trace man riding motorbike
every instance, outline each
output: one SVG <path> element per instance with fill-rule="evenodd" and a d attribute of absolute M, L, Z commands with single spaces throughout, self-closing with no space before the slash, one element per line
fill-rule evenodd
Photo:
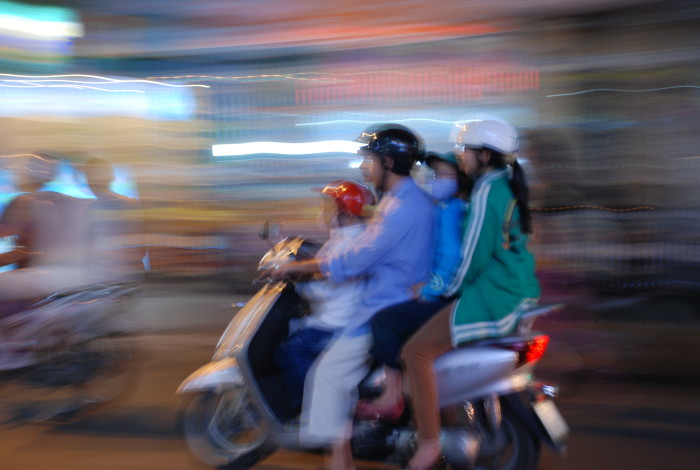
<path fill-rule="evenodd" d="M 82 200 L 56 192 L 43 190 L 44 185 L 52 180 L 56 174 L 58 163 L 52 156 L 40 154 L 26 154 L 4 157 L 9 160 L 8 166 L 14 170 L 18 186 L 21 193 L 12 200 L 5 209 L 0 220 L 0 237 L 14 237 L 14 250 L 0 255 L 0 266 L 15 264 L 17 269 L 0 274 L 0 303 L 35 300 L 61 289 L 87 284 L 91 279 L 88 272 L 85 246 L 87 245 L 87 204 Z"/>

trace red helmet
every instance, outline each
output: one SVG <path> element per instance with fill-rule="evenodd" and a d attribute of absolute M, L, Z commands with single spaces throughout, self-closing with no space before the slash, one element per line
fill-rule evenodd
<path fill-rule="evenodd" d="M 334 181 L 325 186 L 321 191 L 321 193 L 330 197 L 335 200 L 339 212 L 343 214 L 351 214 L 357 216 L 368 216 L 364 206 L 370 206 L 374 204 L 374 196 L 366 186 L 350 180 L 345 180 L 341 181 Z"/>

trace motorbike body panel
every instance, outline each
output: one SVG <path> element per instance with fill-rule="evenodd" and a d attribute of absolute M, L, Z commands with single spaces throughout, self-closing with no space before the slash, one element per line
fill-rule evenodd
<path fill-rule="evenodd" d="M 281 294 L 287 284 L 283 282 L 278 283 L 265 285 L 249 300 L 233 318 L 228 325 L 217 346 L 213 359 L 218 360 L 228 357 L 236 357 L 242 349 L 248 345 L 259 326 Z"/>
<path fill-rule="evenodd" d="M 243 385 L 243 379 L 235 359 L 231 358 L 224 358 L 204 365 L 185 379 L 177 389 L 177 394 L 207 391 L 213 391 L 221 387 L 227 387 Z"/>
<path fill-rule="evenodd" d="M 453 350 L 439 357 L 435 363 L 435 370 L 437 380 L 440 406 L 445 407 L 468 400 L 472 400 L 494 393 L 500 393 L 512 389 L 513 383 L 510 379 L 510 375 L 514 370 L 518 360 L 517 353 L 509 350 L 492 347 L 469 347 Z"/>

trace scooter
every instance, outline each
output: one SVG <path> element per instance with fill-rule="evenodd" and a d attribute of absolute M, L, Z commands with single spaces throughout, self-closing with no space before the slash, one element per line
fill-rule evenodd
<path fill-rule="evenodd" d="M 0 384 L 2 398 L 0 402 L 3 421 L 9 424 L 70 418 L 88 406 L 105 403 L 122 395 L 134 381 L 136 370 L 133 366 L 137 348 L 135 339 L 140 327 L 133 311 L 133 302 L 140 291 L 137 285 L 130 283 L 100 283 L 56 292 L 43 299 L 29 304 L 0 318 Z"/>
<path fill-rule="evenodd" d="M 305 447 L 299 438 L 298 410 L 290 409 L 280 371 L 274 365 L 273 358 L 276 346 L 288 335 L 289 320 L 304 314 L 306 307 L 294 289 L 293 280 L 265 284 L 233 318 L 220 339 L 212 360 L 186 378 L 176 392 L 193 395 L 183 417 L 184 434 L 189 448 L 201 460 L 225 470 L 242 470 L 250 467 L 279 449 L 314 452 L 320 450 Z M 444 463 L 455 469 L 534 470 L 538 464 L 541 443 L 546 443 L 558 451 L 564 450 L 569 428 L 553 401 L 557 394 L 557 387 L 535 382 L 532 377 L 534 368 L 546 351 L 549 336 L 531 331 L 536 318 L 562 308 L 559 304 L 538 306 L 524 313 L 515 333 L 507 337 L 479 341 L 444 354 L 436 362 L 442 425 L 441 439 Z M 417 446 L 416 432 L 408 409 L 397 423 L 355 418 L 351 447 L 355 458 L 405 466 Z M 299 237 L 289 237 L 274 245 L 259 262 L 259 270 L 266 270 L 292 260 L 311 258 L 318 245 Z M 383 369 L 377 365 L 358 387 L 361 399 L 376 396 L 381 392 Z"/>

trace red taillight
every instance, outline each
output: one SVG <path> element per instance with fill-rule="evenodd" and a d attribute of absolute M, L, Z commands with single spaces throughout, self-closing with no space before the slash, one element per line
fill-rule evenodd
<path fill-rule="evenodd" d="M 528 363 L 540 360 L 544 354 L 547 348 L 549 341 L 549 335 L 542 335 L 534 338 L 528 341 L 526 348 L 522 357 L 524 356 L 524 363 Z"/>

